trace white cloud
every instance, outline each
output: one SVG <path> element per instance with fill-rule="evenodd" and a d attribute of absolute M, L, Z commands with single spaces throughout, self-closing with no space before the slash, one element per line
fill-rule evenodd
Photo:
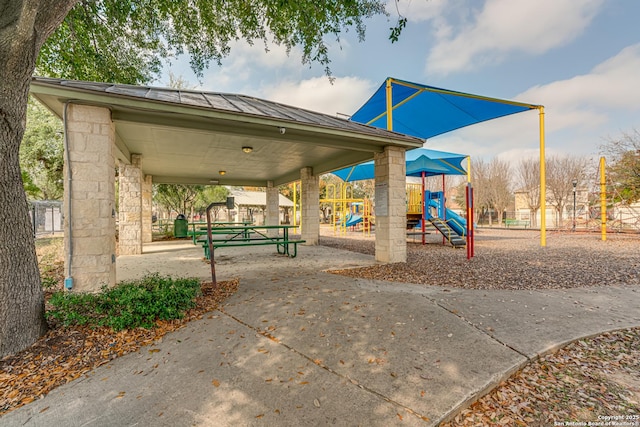
<path fill-rule="evenodd" d="M 627 47 L 613 57 L 598 65 L 588 74 L 576 76 L 570 79 L 557 81 L 546 85 L 536 86 L 517 96 L 517 99 L 525 99 L 545 105 L 550 113 L 552 112 L 556 120 L 555 129 L 560 129 L 574 126 L 591 127 L 608 121 L 613 110 L 640 110 L 640 86 L 637 79 L 640 74 L 640 43 Z"/>
<path fill-rule="evenodd" d="M 545 106 L 545 127 L 547 154 L 594 154 L 605 135 L 618 126 L 617 117 L 631 115 L 640 109 L 640 87 L 637 83 L 637 78 L 640 74 L 640 43 L 625 48 L 616 55 L 596 66 L 590 73 L 533 87 L 512 99 Z M 537 151 L 539 144 L 539 121 L 537 111 L 518 114 L 474 125 L 428 141 L 429 145 L 441 150 L 452 151 L 489 158 L 497 155 L 510 159 L 525 157 L 532 151 Z"/>
<path fill-rule="evenodd" d="M 398 15 L 405 17 L 411 22 L 415 22 L 428 21 L 440 17 L 443 13 L 446 7 L 450 7 L 450 1 L 444 0 L 389 0 L 387 3 L 386 8 L 388 12 L 392 17 Z"/>
<path fill-rule="evenodd" d="M 301 67 L 300 63 L 301 53 L 294 47 L 288 56 L 285 47 L 269 43 L 266 47 L 263 41 L 257 41 L 253 45 L 241 40 L 230 43 L 231 56 L 222 59 L 222 68 L 213 63 L 205 74 L 202 86 L 204 90 L 220 92 L 244 92 L 253 88 L 255 84 L 263 79 L 266 71 L 282 73 L 295 71 Z"/>
<path fill-rule="evenodd" d="M 444 74 L 464 69 L 472 65 L 475 67 L 503 60 L 508 53 L 523 52 L 533 54 L 540 54 L 557 47 L 564 45 L 578 37 L 589 25 L 600 9 L 604 0 L 487 0 L 482 10 L 472 16 L 471 22 L 448 23 L 454 30 L 442 25 L 436 33 L 439 40 L 437 44 L 431 51 L 427 59 L 427 72 Z"/>
<path fill-rule="evenodd" d="M 264 87 L 261 91 L 265 98 L 275 101 L 332 115 L 337 113 L 352 114 L 370 97 L 377 85 L 369 81 L 354 77 L 337 77 L 332 85 L 326 76 L 300 81 L 292 81 L 282 82 L 272 87 Z"/>

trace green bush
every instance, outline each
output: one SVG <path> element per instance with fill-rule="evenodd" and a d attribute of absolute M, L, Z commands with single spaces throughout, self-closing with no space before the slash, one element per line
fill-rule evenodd
<path fill-rule="evenodd" d="M 195 297 L 200 293 L 200 282 L 196 279 L 174 279 L 153 274 L 136 281 L 123 283 L 111 288 L 103 288 L 99 294 L 87 294 L 67 292 L 55 292 L 49 301 L 53 309 L 47 312 L 47 317 L 58 320 L 65 326 L 75 325 L 108 326 L 116 330 L 129 329 L 139 327 L 149 328 L 153 326 L 156 320 L 168 320 L 182 318 L 186 310 L 195 306 Z"/>

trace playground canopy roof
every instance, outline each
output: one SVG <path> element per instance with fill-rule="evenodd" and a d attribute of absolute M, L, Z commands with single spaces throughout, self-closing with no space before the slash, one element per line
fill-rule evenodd
<path fill-rule="evenodd" d="M 426 139 L 474 124 L 541 107 L 537 105 L 476 95 L 409 82 L 393 78 L 388 78 L 366 103 L 350 118 L 353 121 Z M 390 93 L 390 99 L 386 96 Z"/>
<path fill-rule="evenodd" d="M 442 175 L 466 175 L 466 171 L 461 164 L 468 156 L 461 154 L 457 154 L 421 148 L 406 151 L 406 176 L 420 177 L 424 171 L 425 176 Z M 374 162 L 372 161 L 331 172 L 344 180 L 348 182 L 374 178 Z"/>

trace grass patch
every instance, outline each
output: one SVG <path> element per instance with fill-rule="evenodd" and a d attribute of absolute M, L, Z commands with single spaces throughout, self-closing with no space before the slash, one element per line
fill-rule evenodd
<path fill-rule="evenodd" d="M 112 328 L 116 331 L 141 327 L 152 328 L 157 320 L 170 320 L 182 318 L 187 310 L 195 306 L 195 298 L 200 294 L 200 283 L 198 279 L 175 279 L 154 274 L 135 281 L 122 283 L 110 288 L 103 287 L 101 293 L 93 294 L 71 293 L 62 291 L 54 293 L 48 301 L 52 308 L 46 313 L 47 319 L 61 322 L 64 326 L 83 325 L 94 327 L 107 326 Z"/>
<path fill-rule="evenodd" d="M 63 238 L 53 237 L 55 238 L 40 238 L 35 240 L 36 254 L 37 254 L 42 286 L 47 291 L 52 291 L 57 288 L 62 289 L 64 274 L 63 243 Z"/>

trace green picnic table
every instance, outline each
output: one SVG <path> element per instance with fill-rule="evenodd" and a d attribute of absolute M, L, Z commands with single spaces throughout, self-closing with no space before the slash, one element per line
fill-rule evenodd
<path fill-rule="evenodd" d="M 187 236 L 191 236 L 193 241 L 194 245 L 197 244 L 197 240 L 199 236 L 207 235 L 207 222 L 191 222 L 187 224 L 190 226 L 191 230 L 187 232 Z M 212 222 L 212 228 L 215 227 L 215 228 L 233 226 L 244 226 L 251 225 L 253 221 L 240 221 L 236 222 Z"/>
<path fill-rule="evenodd" d="M 292 225 L 236 225 L 230 226 L 211 227 L 212 239 L 211 246 L 215 249 L 225 247 L 244 247 L 253 246 L 276 245 L 277 253 L 294 258 L 297 254 L 297 245 L 306 241 L 302 240 L 291 240 L 289 237 L 289 229 L 299 227 Z M 209 260 L 209 245 L 208 236 L 204 235 L 196 240 L 203 245 L 205 257 Z M 273 236 L 269 231 L 276 231 Z M 293 251 L 290 250 L 293 245 Z"/>

